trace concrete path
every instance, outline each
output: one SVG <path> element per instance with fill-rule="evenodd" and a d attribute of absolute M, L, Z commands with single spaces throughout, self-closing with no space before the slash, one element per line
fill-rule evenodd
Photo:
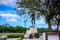
<path fill-rule="evenodd" d="M 18 40 L 18 38 L 9 38 L 6 40 Z"/>
<path fill-rule="evenodd" d="M 26 38 L 22 40 L 42 40 L 42 36 L 39 38 L 30 39 Z M 20 38 L 7 38 L 7 40 L 18 40 Z"/>
<path fill-rule="evenodd" d="M 33 39 L 22 39 L 25 40 L 43 40 L 40 38 L 35 38 Z M 6 40 L 18 40 L 18 38 L 9 38 Z"/>
<path fill-rule="evenodd" d="M 22 39 L 25 40 L 42 40 L 42 36 L 40 36 L 40 38 L 28 39 Z"/>
<path fill-rule="evenodd" d="M 22 39 L 25 40 L 43 40 L 40 38 L 35 38 L 33 39 Z"/>

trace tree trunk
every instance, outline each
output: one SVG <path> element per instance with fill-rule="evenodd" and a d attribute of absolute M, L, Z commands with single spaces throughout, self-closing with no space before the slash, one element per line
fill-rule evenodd
<path fill-rule="evenodd" d="M 49 32 L 53 31 L 52 30 L 50 21 L 49 20 L 48 25 Z"/>
<path fill-rule="evenodd" d="M 57 28 L 57 32 L 59 27 L 59 23 L 58 21 Z"/>

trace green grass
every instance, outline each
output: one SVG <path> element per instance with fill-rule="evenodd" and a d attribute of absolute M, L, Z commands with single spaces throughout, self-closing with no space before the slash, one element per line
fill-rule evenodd
<path fill-rule="evenodd" d="M 7 35 L 10 34 L 24 34 L 22 33 L 0 33 L 1 34 Z"/>
<path fill-rule="evenodd" d="M 0 37 L 3 36 L 5 36 L 13 34 L 24 34 L 22 33 L 0 33 Z"/>
<path fill-rule="evenodd" d="M 19 40 L 23 40 L 24 39 L 20 36 L 25 34 L 21 33 L 0 33 L 0 37 L 3 36 L 5 36 L 13 34 L 19 34 L 17 35 L 22 34 L 19 36 L 21 37 L 17 39 Z"/>
<path fill-rule="evenodd" d="M 17 39 L 20 40 L 22 40 L 22 38 Z"/>
<path fill-rule="evenodd" d="M 2 36 L 0 33 L 0 38 Z"/>

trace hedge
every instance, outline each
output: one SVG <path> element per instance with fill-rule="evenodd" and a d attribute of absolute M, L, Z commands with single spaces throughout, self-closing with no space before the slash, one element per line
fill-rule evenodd
<path fill-rule="evenodd" d="M 20 38 L 18 37 L 23 38 L 24 38 L 24 35 L 22 34 L 11 34 L 6 36 L 9 38 Z"/>

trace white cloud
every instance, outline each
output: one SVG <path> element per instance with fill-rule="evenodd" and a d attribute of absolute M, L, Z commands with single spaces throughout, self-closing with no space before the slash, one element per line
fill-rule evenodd
<path fill-rule="evenodd" d="M 16 2 L 16 0 L 0 0 L 0 4 L 2 4 L 10 6 L 14 6 Z"/>
<path fill-rule="evenodd" d="M 2 12 L 0 12 L 0 16 L 5 17 L 16 17 L 14 18 L 20 17 L 16 14 L 14 14 L 8 13 L 6 14 Z"/>
<path fill-rule="evenodd" d="M 6 21 L 17 21 L 17 17 L 18 18 L 20 17 L 16 14 L 6 13 L 8 14 L 6 14 L 2 12 L 0 12 L 0 16 L 6 19 L 8 20 Z"/>
<path fill-rule="evenodd" d="M 17 22 L 18 21 L 14 18 L 10 18 L 12 19 L 7 19 L 7 21 L 9 21 L 13 22 L 13 21 Z"/>
<path fill-rule="evenodd" d="M 38 19 L 36 22 L 37 25 L 42 24 L 46 24 L 44 18 L 41 17 L 39 21 Z"/>

